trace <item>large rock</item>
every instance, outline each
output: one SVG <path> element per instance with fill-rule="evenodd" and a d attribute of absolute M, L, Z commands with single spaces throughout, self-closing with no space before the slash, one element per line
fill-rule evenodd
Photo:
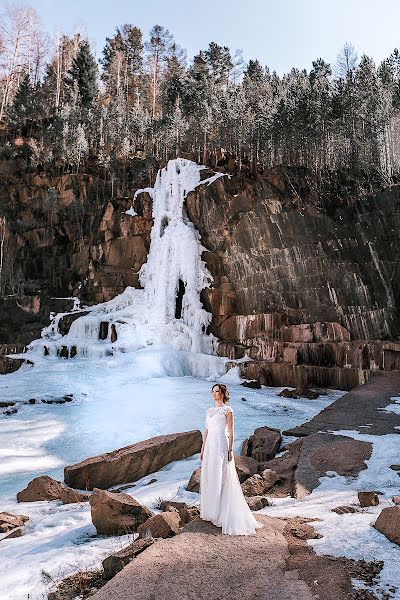
<path fill-rule="evenodd" d="M 146 538 L 150 537 L 155 538 L 165 538 L 175 536 L 179 529 L 181 520 L 178 510 L 168 511 L 156 515 L 150 518 L 144 523 L 137 528 L 141 538 Z"/>
<path fill-rule="evenodd" d="M 394 506 L 392 507 L 388 507 L 383 509 L 379 515 L 374 525 L 375 528 L 383 534 L 391 541 L 399 545 L 400 545 L 400 506 Z"/>
<path fill-rule="evenodd" d="M 90 499 L 92 521 L 96 529 L 98 534 L 115 535 L 120 535 L 136 531 L 140 525 L 152 516 L 152 512 L 135 499 L 127 494 L 123 493 L 114 493 L 95 488 Z"/>
<path fill-rule="evenodd" d="M 242 489 L 245 496 L 261 496 L 269 491 L 275 484 L 279 479 L 279 477 L 276 472 L 270 469 L 266 469 L 260 474 L 256 474 L 251 477 L 245 481 L 242 485 Z"/>
<path fill-rule="evenodd" d="M 154 543 L 155 539 L 151 538 L 147 538 L 145 539 L 138 539 L 128 546 L 118 552 L 107 557 L 102 563 L 105 579 L 110 579 L 116 575 L 120 571 L 137 556 L 152 544 Z"/>
<path fill-rule="evenodd" d="M 234 457 L 236 470 L 240 482 L 243 482 L 257 472 L 258 465 L 257 461 L 251 458 L 251 457 L 235 455 Z M 192 474 L 186 489 L 193 492 L 199 493 L 200 489 L 200 484 L 201 466 L 200 468 L 195 469 Z"/>
<path fill-rule="evenodd" d="M 200 489 L 200 485 L 201 467 L 195 469 L 192 474 L 188 483 L 186 490 L 193 492 L 199 493 Z"/>
<path fill-rule="evenodd" d="M 320 478 L 328 472 L 333 471 L 340 475 L 348 477 L 354 477 L 367 467 L 365 461 L 370 458 L 372 451 L 372 444 L 370 443 L 343 436 L 324 433 L 315 433 L 304 438 L 295 472 L 295 494 L 297 498 L 303 498 L 319 485 Z"/>
<path fill-rule="evenodd" d="M 366 466 L 365 461 L 371 457 L 372 445 L 368 442 L 364 442 L 343 436 L 324 433 L 315 433 L 295 441 L 288 445 L 284 454 L 263 464 L 275 472 L 278 478 L 270 495 L 281 497 L 286 495 L 301 498 L 308 494 L 319 485 L 320 478 L 330 471 L 334 471 L 343 476 L 357 476 Z"/>
<path fill-rule="evenodd" d="M 64 472 L 65 483 L 73 487 L 91 490 L 95 487 L 105 489 L 116 484 L 136 481 L 149 474 L 157 471 L 170 462 L 183 459 L 201 451 L 202 437 L 200 430 L 186 432 L 154 437 L 114 451 L 87 459 L 77 464 L 65 467 Z"/>
<path fill-rule="evenodd" d="M 241 483 L 256 473 L 258 468 L 258 462 L 254 459 L 248 456 L 241 456 L 235 455 L 234 459 L 235 461 L 235 465 L 239 480 Z"/>
<path fill-rule="evenodd" d="M 375 506 L 379 505 L 379 498 L 377 494 L 373 491 L 360 491 L 362 492 L 358 492 L 358 499 L 361 507 L 368 507 Z"/>
<path fill-rule="evenodd" d="M 253 435 L 248 439 L 243 442 L 242 451 L 242 455 L 251 457 L 258 462 L 263 462 L 272 459 L 279 450 L 282 440 L 280 430 L 268 427 L 260 427 L 255 430 Z"/>
<path fill-rule="evenodd" d="M 32 480 L 25 489 L 17 493 L 17 502 L 31 502 L 51 500 L 56 500 L 61 498 L 61 494 L 63 490 L 64 485 L 48 476 L 40 476 Z"/>
<path fill-rule="evenodd" d="M 255 496 L 251 497 L 246 497 L 246 501 L 251 511 L 256 511 L 260 510 L 266 506 L 269 506 L 270 504 L 268 500 L 265 496 Z"/>
<path fill-rule="evenodd" d="M 185 502 L 169 501 L 163 501 L 160 505 L 161 510 L 165 511 L 172 510 L 177 510 L 179 514 L 180 518 L 180 528 L 192 520 L 199 517 L 200 513 L 199 508 L 196 506 L 188 507 Z"/>
<path fill-rule="evenodd" d="M 25 489 L 17 493 L 17 502 L 30 502 L 54 500 L 61 500 L 63 504 L 68 504 L 81 502 L 89 500 L 89 495 L 64 485 L 64 484 L 55 480 L 48 476 L 41 476 L 32 480 Z"/>
<path fill-rule="evenodd" d="M 5 533 L 23 525 L 25 522 L 29 520 L 29 517 L 24 515 L 14 515 L 10 513 L 6 512 L 0 512 L 0 533 Z"/>

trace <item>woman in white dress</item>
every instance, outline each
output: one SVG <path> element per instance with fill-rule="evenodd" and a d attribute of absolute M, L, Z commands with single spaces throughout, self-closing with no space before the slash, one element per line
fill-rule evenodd
<path fill-rule="evenodd" d="M 257 529 L 263 527 L 263 524 L 257 521 L 248 506 L 244 496 L 236 470 L 233 453 L 234 431 L 234 416 L 232 408 L 227 405 L 229 398 L 229 392 L 224 384 L 215 384 L 212 389 L 212 395 L 215 406 L 207 410 L 206 419 L 206 425 L 201 454 L 202 463 L 200 481 L 200 516 L 203 520 L 210 521 L 217 526 L 222 527 L 222 533 L 230 535 L 248 535 L 255 534 Z"/>

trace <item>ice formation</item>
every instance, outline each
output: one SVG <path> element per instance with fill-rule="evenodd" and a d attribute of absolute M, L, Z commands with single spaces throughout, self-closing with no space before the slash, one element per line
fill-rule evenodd
<path fill-rule="evenodd" d="M 221 372 L 222 363 L 215 357 L 218 341 L 215 336 L 205 333 L 212 316 L 203 308 L 200 298 L 200 292 L 211 284 L 212 277 L 200 255 L 205 249 L 200 243 L 200 235 L 188 218 L 185 207 L 185 197 L 200 184 L 209 184 L 223 174 L 218 174 L 201 182 L 200 171 L 204 168 L 189 160 L 179 158 L 169 161 L 167 167 L 159 171 L 154 188 L 136 191 L 135 196 L 143 191 L 149 192 L 153 200 L 153 225 L 147 263 L 142 266 L 139 276 L 143 289 L 128 288 L 111 301 L 85 308 L 86 314 L 73 321 L 68 334 L 63 336 L 59 331 L 59 321 L 65 314 L 55 315 L 50 326 L 43 331 L 41 340 L 37 340 L 31 344 L 30 351 L 48 355 L 100 357 L 122 352 L 168 348 L 185 353 L 209 355 L 208 362 L 213 355 L 214 372 L 217 363 Z M 189 374 L 208 375 L 207 371 L 199 373 L 192 355 L 186 358 Z M 132 207 L 127 213 L 134 216 L 135 212 Z M 180 295 L 178 308 L 176 299 Z"/>

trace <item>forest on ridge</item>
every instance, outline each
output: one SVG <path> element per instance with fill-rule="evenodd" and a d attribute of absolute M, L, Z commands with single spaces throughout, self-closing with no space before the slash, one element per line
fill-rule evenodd
<path fill-rule="evenodd" d="M 176 45 L 172 33 L 156 24 L 146 36 L 136 25 L 124 24 L 111 32 L 97 62 L 88 39 L 81 31 L 71 35 L 61 34 L 54 40 L 42 29 L 38 13 L 30 6 L 9 5 L 1 18 L 0 45 L 0 158 L 17 160 L 22 171 L 41 170 L 60 174 L 84 172 L 96 163 L 111 180 L 130 159 L 152 157 L 159 161 L 186 154 L 201 162 L 209 162 L 210 155 L 224 151 L 234 157 L 238 168 L 253 173 L 274 165 L 305 166 L 316 173 L 345 169 L 363 173 L 388 185 L 399 171 L 400 159 L 400 54 L 397 49 L 378 66 L 366 55 L 358 57 L 350 42 L 342 48 L 334 65 L 330 65 L 322 58 L 316 58 L 310 71 L 294 69 L 281 76 L 256 60 L 243 61 L 241 53 L 212 42 L 188 62 L 185 50 Z"/>

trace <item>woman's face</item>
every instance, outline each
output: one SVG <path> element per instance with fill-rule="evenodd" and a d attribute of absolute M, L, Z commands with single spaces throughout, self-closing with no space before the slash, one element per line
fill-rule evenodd
<path fill-rule="evenodd" d="M 214 386 L 214 387 L 212 390 L 212 397 L 214 401 L 218 401 L 222 399 L 222 394 L 220 390 L 219 386 Z"/>

